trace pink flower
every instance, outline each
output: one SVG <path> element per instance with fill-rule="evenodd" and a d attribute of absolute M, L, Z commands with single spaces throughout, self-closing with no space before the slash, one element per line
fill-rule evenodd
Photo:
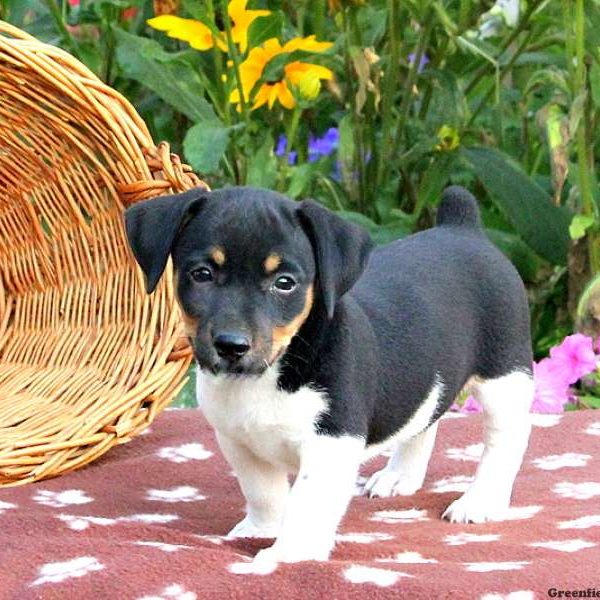
<path fill-rule="evenodd" d="M 592 338 L 579 333 L 569 336 L 567 336 L 560 345 L 553 347 L 550 351 L 551 369 L 557 371 L 559 377 L 568 384 L 572 384 L 576 382 L 584 376 L 596 370 L 597 366 L 597 358 L 594 352 Z"/>
<path fill-rule="evenodd" d="M 451 405 L 450 410 L 458 412 L 466 413 L 470 414 L 482 412 L 482 408 L 476 399 L 472 396 L 468 396 L 462 406 L 455 402 Z"/>
<path fill-rule="evenodd" d="M 80 0 L 68 0 L 70 6 L 75 7 L 79 6 L 80 2 Z"/>
<path fill-rule="evenodd" d="M 564 411 L 564 405 L 568 402 L 570 397 L 569 384 L 563 377 L 563 373 L 560 369 L 556 369 L 550 357 L 533 364 L 534 382 L 535 386 L 534 399 L 531 407 L 531 411 L 537 413 L 560 413 Z"/>

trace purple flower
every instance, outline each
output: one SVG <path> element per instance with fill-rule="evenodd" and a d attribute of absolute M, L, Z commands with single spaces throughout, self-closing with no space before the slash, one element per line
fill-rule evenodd
<path fill-rule="evenodd" d="M 329 156 L 336 150 L 339 144 L 339 133 L 337 128 L 331 126 L 323 136 L 319 138 L 312 135 L 309 136 L 308 153 L 309 161 L 313 162 L 324 156 Z"/>
<path fill-rule="evenodd" d="M 286 147 L 287 143 L 287 139 L 285 135 L 281 134 L 278 139 L 277 145 L 275 149 L 275 155 L 280 157 L 285 156 Z M 294 151 L 290 151 L 288 155 L 288 164 L 293 165 L 296 163 L 297 157 L 297 153 Z"/>
<path fill-rule="evenodd" d="M 417 69 L 417 73 L 422 73 L 425 67 L 430 61 L 429 57 L 425 54 L 422 54 Z M 412 66 L 416 58 L 416 54 L 411 52 L 408 56 L 409 64 Z"/>

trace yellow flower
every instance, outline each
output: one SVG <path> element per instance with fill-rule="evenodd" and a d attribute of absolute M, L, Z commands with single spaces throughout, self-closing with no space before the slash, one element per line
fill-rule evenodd
<path fill-rule="evenodd" d="M 277 56 L 300 50 L 311 52 L 322 52 L 330 48 L 333 44 L 329 42 L 317 42 L 314 35 L 306 38 L 294 38 L 282 46 L 278 40 L 274 38 L 269 39 L 260 47 L 253 48 L 246 59 L 240 66 L 240 76 L 245 99 L 254 102 L 252 109 L 256 109 L 265 104 L 271 109 L 276 101 L 286 108 L 291 109 L 296 105 L 296 100 L 291 90 L 296 90 L 301 97 L 312 99 L 318 95 L 321 85 L 321 80 L 329 80 L 333 78 L 333 74 L 330 69 L 316 64 L 296 61 L 286 64 L 283 68 L 283 78 L 277 81 L 268 81 L 263 83 L 258 90 L 254 98 L 250 98 L 250 94 L 257 83 L 261 78 L 268 63 Z M 240 102 L 239 90 L 233 90 L 230 96 L 230 101 L 235 104 Z"/>
<path fill-rule="evenodd" d="M 247 39 L 249 27 L 256 18 L 270 15 L 272 11 L 264 10 L 246 10 L 247 0 L 231 0 L 228 5 L 228 13 L 233 23 L 232 30 L 232 37 L 234 42 L 238 44 L 242 53 L 245 53 L 247 46 Z"/>
<path fill-rule="evenodd" d="M 460 137 L 458 132 L 455 128 L 448 125 L 444 125 L 438 130 L 437 135 L 439 142 L 435 147 L 436 150 L 441 151 L 450 151 L 456 149 L 460 143 Z"/>
<path fill-rule="evenodd" d="M 209 28 L 201 22 L 197 20 L 184 18 L 171 15 L 163 15 L 152 18 L 146 22 L 152 27 L 160 31 L 165 31 L 169 37 L 188 42 L 192 48 L 203 51 L 208 50 L 217 45 L 221 50 L 226 51 L 228 47 L 223 36 L 215 37 Z"/>
<path fill-rule="evenodd" d="M 226 35 L 223 31 L 216 38 L 208 27 L 200 21 L 192 19 L 187 19 L 171 15 L 164 15 L 152 18 L 147 21 L 150 26 L 160 31 L 166 31 L 168 36 L 177 39 L 188 42 L 192 48 L 204 51 L 211 48 L 216 44 L 223 51 L 227 51 Z M 269 10 L 246 10 L 247 0 L 231 0 L 228 5 L 228 14 L 232 22 L 232 36 L 233 42 L 238 44 L 243 54 L 247 48 L 247 40 L 249 27 L 256 18 L 271 15 Z"/>

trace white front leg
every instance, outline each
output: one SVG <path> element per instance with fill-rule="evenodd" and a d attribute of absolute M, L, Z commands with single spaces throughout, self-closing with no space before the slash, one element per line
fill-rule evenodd
<path fill-rule="evenodd" d="M 272 538 L 277 537 L 280 530 L 286 499 L 289 489 L 289 485 L 286 471 L 263 461 L 255 455 L 246 447 L 227 436 L 217 432 L 217 439 L 224 455 L 235 472 L 247 502 L 247 515 L 229 532 L 228 537 L 259 537 Z"/>
<path fill-rule="evenodd" d="M 363 438 L 346 435 L 336 437 L 324 435 L 314 435 L 302 445 L 300 469 L 288 498 L 281 532 L 273 546 L 259 552 L 255 558 L 256 562 L 295 562 L 307 560 L 327 560 L 335 544 L 335 535 L 339 524 L 353 495 L 355 482 L 363 455 L 365 443 Z"/>

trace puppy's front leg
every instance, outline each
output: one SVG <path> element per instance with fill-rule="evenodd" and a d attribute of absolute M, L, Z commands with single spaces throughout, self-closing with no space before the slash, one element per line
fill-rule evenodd
<path fill-rule="evenodd" d="M 223 453 L 236 474 L 247 503 L 247 515 L 229 532 L 228 537 L 256 537 L 275 538 L 279 533 L 283 517 L 285 504 L 289 489 L 289 485 L 286 471 L 263 461 L 252 453 L 249 449 L 227 436 L 217 433 L 217 439 Z"/>
<path fill-rule="evenodd" d="M 255 558 L 255 562 L 295 562 L 307 560 L 327 560 L 334 545 L 337 528 L 353 495 L 355 482 L 363 454 L 365 442 L 363 438 L 345 435 L 336 437 L 325 435 L 315 435 L 302 444 L 300 469 L 288 498 L 281 532 L 273 546 L 259 552 Z"/>

